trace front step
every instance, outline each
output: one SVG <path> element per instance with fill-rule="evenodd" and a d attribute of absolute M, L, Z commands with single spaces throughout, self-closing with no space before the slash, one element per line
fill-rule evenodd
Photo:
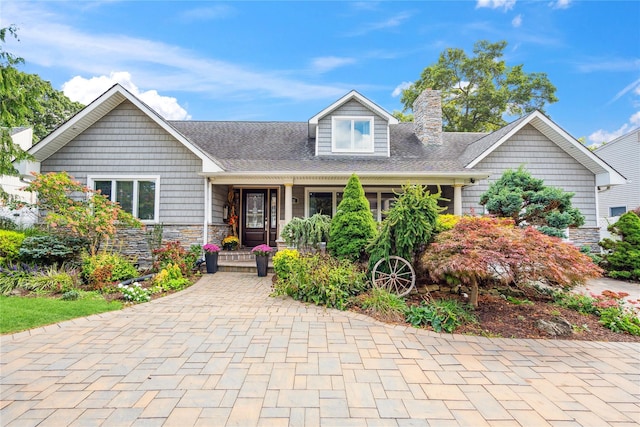
<path fill-rule="evenodd" d="M 218 270 L 222 272 L 234 272 L 253 273 L 257 274 L 257 270 L 255 257 L 250 250 L 244 250 L 231 251 L 220 251 L 218 257 Z M 270 257 L 267 273 L 274 273 L 272 262 Z"/>

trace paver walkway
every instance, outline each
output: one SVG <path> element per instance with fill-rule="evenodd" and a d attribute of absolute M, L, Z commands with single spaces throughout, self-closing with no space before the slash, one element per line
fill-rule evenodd
<path fill-rule="evenodd" d="M 487 426 L 573 426 L 640 425 L 640 344 L 568 341 L 492 339 L 433 333 L 410 328 L 387 326 L 361 315 L 303 305 L 293 300 L 269 297 L 270 279 L 238 273 L 218 273 L 206 276 L 187 291 L 120 311 L 93 316 L 1 338 L 1 400 L 0 425 L 5 426 L 282 426 Z"/>

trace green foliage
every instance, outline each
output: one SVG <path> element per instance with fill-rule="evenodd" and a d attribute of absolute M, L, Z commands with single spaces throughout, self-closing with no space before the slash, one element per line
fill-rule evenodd
<path fill-rule="evenodd" d="M 605 239 L 599 244 L 607 251 L 603 256 L 603 260 L 601 264 L 605 269 L 610 277 L 628 280 L 640 280 L 640 217 L 635 213 L 631 211 L 622 215 L 617 222 L 609 226 L 608 229 L 612 234 L 616 235 L 619 239 Z"/>
<path fill-rule="evenodd" d="M 178 264 L 167 264 L 154 278 L 153 282 L 157 290 L 162 292 L 165 291 L 175 291 L 183 289 L 192 283 L 187 279 L 183 277 L 181 269 Z"/>
<path fill-rule="evenodd" d="M 62 300 L 67 301 L 74 301 L 79 299 L 80 297 L 80 292 L 77 290 L 73 289 L 63 293 L 61 297 Z"/>
<path fill-rule="evenodd" d="M 166 267 L 170 264 L 179 266 L 183 276 L 187 276 L 195 265 L 196 260 L 200 258 L 202 249 L 199 245 L 192 245 L 188 252 L 181 244 L 179 240 L 165 243 L 162 247 L 153 251 L 155 259 L 153 266 L 154 271 L 159 271 Z"/>
<path fill-rule="evenodd" d="M 307 218 L 294 217 L 290 222 L 285 225 L 281 234 L 282 237 L 288 245 L 293 246 L 301 250 L 314 249 L 318 249 L 319 243 L 328 241 L 331 222 L 331 217 L 317 213 L 312 216 Z"/>
<path fill-rule="evenodd" d="M 0 319 L 0 334 L 12 333 L 47 325 L 71 319 L 114 310 L 122 309 L 122 304 L 117 301 L 108 302 L 100 295 L 93 293 L 81 293 L 81 298 L 74 301 L 65 301 L 60 299 L 11 297 L 0 296 L 0 311 L 2 315 Z"/>
<path fill-rule="evenodd" d="M 350 178 L 345 188 L 342 199 L 332 220 L 327 248 L 332 255 L 353 261 L 361 260 L 365 254 L 365 249 L 368 243 L 376 235 L 376 224 L 370 210 L 370 206 L 358 177 L 354 173 Z"/>
<path fill-rule="evenodd" d="M 625 332 L 636 336 L 640 336 L 640 319 L 637 314 L 629 310 L 625 310 L 621 307 L 610 307 L 602 309 L 600 313 L 600 323 L 604 326 L 613 331 L 619 333 L 623 333 Z"/>
<path fill-rule="evenodd" d="M 420 185 L 404 185 L 402 189 L 402 193 L 396 196 L 394 205 L 387 213 L 387 217 L 382 222 L 380 231 L 367 247 L 370 256 L 369 265 L 370 269 L 381 259 L 394 255 L 402 257 L 412 263 L 415 254 L 429 244 L 436 232 L 438 214 L 445 209 L 438 206 L 438 201 L 441 200 L 440 192 L 431 194 L 427 188 Z"/>
<path fill-rule="evenodd" d="M 481 196 L 480 204 L 486 206 L 488 212 L 496 216 L 510 218 L 519 226 L 534 226 L 546 235 L 565 238 L 564 230 L 568 227 L 576 227 L 584 224 L 584 217 L 577 208 L 572 207 L 571 202 L 574 193 L 568 193 L 558 188 L 544 186 L 544 180 L 535 178 L 521 166 L 516 170 L 508 170 L 503 173 L 500 179 L 490 185 L 487 191 Z"/>
<path fill-rule="evenodd" d="M 419 327 L 429 325 L 437 332 L 445 331 L 451 333 L 460 326 L 466 323 L 475 321 L 475 317 L 470 313 L 469 309 L 459 303 L 458 301 L 449 299 L 443 299 L 441 300 L 436 300 L 416 306 L 409 307 L 406 312 L 406 321 L 415 327 Z"/>
<path fill-rule="evenodd" d="M 392 322 L 400 322 L 404 320 L 407 307 L 405 301 L 400 297 L 381 288 L 373 287 L 365 293 L 360 295 L 357 300 L 361 308 L 365 310 L 370 315 L 380 320 Z"/>
<path fill-rule="evenodd" d="M 53 266 L 42 272 L 34 275 L 22 281 L 21 287 L 32 292 L 43 292 L 64 293 L 72 290 L 75 286 L 74 279 L 70 273 L 61 268 Z"/>
<path fill-rule="evenodd" d="M 25 238 L 24 233 L 7 230 L 0 230 L 0 265 L 11 262 L 17 259 L 19 254 L 20 248 Z"/>
<path fill-rule="evenodd" d="M 292 257 L 288 261 L 291 265 L 292 272 L 287 279 L 278 278 L 274 286 L 274 295 L 288 295 L 297 300 L 342 310 L 348 307 L 350 298 L 362 292 L 367 286 L 367 279 L 364 272 L 347 260 L 339 260 L 326 255 L 314 254 L 310 254 L 296 258 Z"/>
<path fill-rule="evenodd" d="M 450 214 L 441 214 L 437 216 L 436 227 L 436 231 L 439 232 L 446 231 L 452 229 L 456 225 L 460 218 L 461 217 L 456 215 Z"/>
<path fill-rule="evenodd" d="M 163 232 L 164 229 L 163 224 L 157 224 L 146 227 L 145 235 L 145 239 L 149 248 L 149 250 L 152 256 L 152 265 L 155 260 L 155 251 L 162 246 Z"/>
<path fill-rule="evenodd" d="M 101 289 L 110 283 L 117 282 L 137 277 L 138 273 L 136 269 L 130 261 L 117 253 L 110 253 L 105 251 L 95 255 L 85 255 L 82 260 L 82 278 L 92 287 L 96 289 Z"/>
<path fill-rule="evenodd" d="M 272 260 L 274 272 L 278 279 L 285 281 L 289 279 L 294 272 L 301 254 L 296 249 L 283 249 L 278 251 L 277 251 Z"/>
<path fill-rule="evenodd" d="M 20 259 L 27 263 L 34 263 L 40 265 L 46 265 L 61 264 L 75 261 L 79 258 L 83 251 L 88 248 L 88 241 L 82 237 L 61 235 L 54 235 L 48 234 L 27 237 L 23 242 L 19 252 Z"/>
<path fill-rule="evenodd" d="M 416 98 L 427 88 L 441 91 L 442 99 L 443 129 L 449 132 L 488 132 L 496 130 L 506 125 L 503 115 L 519 116 L 537 110 L 543 111 L 545 104 L 558 101 L 555 95 L 556 89 L 544 73 L 525 73 L 522 65 L 508 66 L 502 58 L 507 41 L 492 43 L 484 40 L 474 43 L 473 56 L 468 56 L 462 49 L 448 48 L 440 54 L 438 62 L 424 69 L 419 79 L 403 92 L 401 100 L 404 106 L 404 111 L 411 109 Z"/>

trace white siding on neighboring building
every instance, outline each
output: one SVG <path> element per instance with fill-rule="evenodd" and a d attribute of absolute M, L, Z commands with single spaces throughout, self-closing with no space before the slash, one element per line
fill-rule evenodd
<path fill-rule="evenodd" d="M 318 121 L 318 138 L 317 143 L 318 151 L 318 155 L 349 155 L 349 153 L 332 153 L 332 116 L 374 116 L 374 153 L 354 153 L 359 156 L 365 156 L 378 155 L 387 156 L 389 152 L 388 149 L 389 145 L 388 140 L 388 122 L 384 119 L 355 100 L 351 100 Z"/>
<path fill-rule="evenodd" d="M 509 140 L 496 149 L 479 163 L 473 170 L 484 170 L 493 172 L 489 179 L 481 181 L 478 185 L 465 187 L 463 191 L 463 212 L 468 213 L 473 210 L 476 214 L 484 213 L 484 207 L 479 204 L 480 197 L 488 188 L 490 184 L 498 180 L 506 169 L 516 169 L 522 165 L 534 177 L 544 179 L 545 185 L 560 188 L 565 191 L 575 193 L 572 199 L 572 205 L 580 210 L 585 217 L 585 227 L 595 227 L 597 223 L 596 214 L 595 175 L 546 137 L 531 125 L 526 125 Z"/>
<path fill-rule="evenodd" d="M 41 173 L 66 171 L 80 181 L 86 184 L 87 175 L 115 176 L 140 175 L 160 175 L 160 205 L 159 222 L 167 224 L 203 224 L 204 216 L 204 197 L 203 178 L 197 174 L 202 171 L 201 160 L 171 136 L 131 103 L 125 101 L 55 153 L 41 164 Z"/>
<path fill-rule="evenodd" d="M 624 176 L 627 180 L 626 184 L 615 186 L 607 190 L 598 193 L 600 224 L 603 232 L 603 237 L 606 237 L 606 228 L 609 223 L 613 223 L 617 218 L 611 218 L 611 208 L 624 206 L 625 212 L 632 210 L 640 206 L 640 128 L 596 149 L 595 154 L 605 161 Z"/>

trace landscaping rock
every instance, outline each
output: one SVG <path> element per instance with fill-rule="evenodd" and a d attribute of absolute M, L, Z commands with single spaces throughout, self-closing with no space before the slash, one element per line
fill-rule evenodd
<path fill-rule="evenodd" d="M 573 331 L 572 325 L 565 319 L 561 317 L 555 316 L 548 320 L 541 319 L 536 322 L 536 327 L 541 330 L 552 336 L 560 336 L 571 335 Z"/>

